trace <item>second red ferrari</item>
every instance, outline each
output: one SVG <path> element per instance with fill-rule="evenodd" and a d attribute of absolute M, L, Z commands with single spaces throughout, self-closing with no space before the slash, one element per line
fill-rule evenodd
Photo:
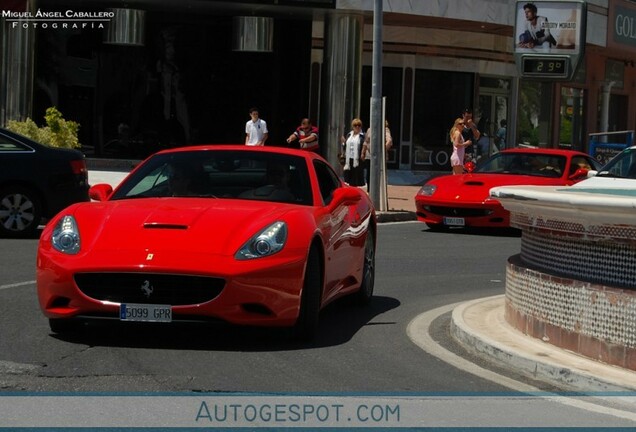
<path fill-rule="evenodd" d="M 543 185 L 560 186 L 571 185 L 585 178 L 589 169 L 598 169 L 599 163 L 586 153 L 568 150 L 548 149 L 518 148 L 499 152 L 480 164 L 472 173 L 460 175 L 446 175 L 433 178 L 423 185 L 415 196 L 416 214 L 419 221 L 425 222 L 431 230 L 444 230 L 453 227 L 509 227 L 509 214 L 496 199 L 490 198 L 489 192 L 492 187 L 511 185 Z"/>

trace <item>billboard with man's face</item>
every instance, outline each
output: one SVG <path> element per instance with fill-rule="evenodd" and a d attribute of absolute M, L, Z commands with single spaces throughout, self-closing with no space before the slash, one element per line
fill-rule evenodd
<path fill-rule="evenodd" d="M 528 54 L 532 53 L 545 54 L 577 55 L 581 53 L 585 42 L 584 38 L 585 30 L 584 4 L 580 1 L 539 1 L 535 2 L 517 1 L 515 33 L 515 54 Z"/>

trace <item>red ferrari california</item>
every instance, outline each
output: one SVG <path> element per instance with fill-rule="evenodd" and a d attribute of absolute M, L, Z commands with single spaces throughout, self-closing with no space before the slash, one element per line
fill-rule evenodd
<path fill-rule="evenodd" d="M 163 322 L 221 320 L 232 324 L 292 327 L 297 338 L 310 339 L 316 332 L 320 309 L 338 297 L 353 293 L 362 304 L 371 301 L 374 285 L 376 219 L 373 205 L 364 191 L 344 184 L 329 164 L 315 153 L 281 148 L 217 145 L 179 148 L 160 152 L 148 158 L 129 174 L 115 190 L 102 183 L 89 189 L 93 201 L 69 206 L 48 223 L 41 235 L 37 258 L 37 288 L 40 305 L 54 333 L 68 331 L 91 319 L 108 319 L 126 322 Z"/>
<path fill-rule="evenodd" d="M 585 153 L 567 150 L 524 148 L 516 148 L 502 151 L 481 162 L 473 172 L 461 175 L 446 175 L 433 178 L 421 187 L 415 197 L 416 213 L 418 220 L 426 223 L 431 230 L 445 230 L 451 227 L 509 227 L 509 214 L 498 201 L 489 197 L 489 192 L 492 187 L 511 185 L 545 185 L 558 186 L 571 185 L 587 177 L 587 170 L 600 168 L 598 162 Z"/>

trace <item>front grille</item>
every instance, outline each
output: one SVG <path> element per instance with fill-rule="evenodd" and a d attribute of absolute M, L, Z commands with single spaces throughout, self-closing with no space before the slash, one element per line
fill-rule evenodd
<path fill-rule="evenodd" d="M 484 217 L 490 215 L 493 211 L 489 209 L 479 208 L 446 207 L 444 206 L 430 206 L 428 210 L 432 213 L 443 216 L 458 217 Z"/>
<path fill-rule="evenodd" d="M 75 282 L 79 288 L 85 295 L 98 300 L 120 303 L 132 303 L 178 305 L 187 305 L 204 303 L 217 297 L 223 289 L 225 284 L 225 279 L 198 276 L 152 273 L 79 273 L 74 276 Z"/>

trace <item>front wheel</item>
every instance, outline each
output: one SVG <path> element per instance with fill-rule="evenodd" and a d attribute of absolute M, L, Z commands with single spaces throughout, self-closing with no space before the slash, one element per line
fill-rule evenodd
<path fill-rule="evenodd" d="M 364 258 L 362 274 L 362 281 L 357 296 L 358 303 L 363 304 L 368 304 L 372 298 L 374 289 L 375 271 L 375 245 L 373 232 L 368 230 L 364 248 Z"/>
<path fill-rule="evenodd" d="M 41 202 L 35 191 L 30 188 L 19 186 L 7 186 L 0 190 L 0 235 L 7 237 L 29 237 L 33 235 L 38 227 L 42 216 L 42 207 Z"/>
<path fill-rule="evenodd" d="M 321 297 L 322 281 L 320 259 L 317 249 L 313 246 L 310 251 L 307 259 L 305 275 L 301 297 L 300 309 L 298 318 L 292 330 L 292 337 L 296 340 L 306 342 L 313 340 L 317 334 L 318 328 Z"/>

